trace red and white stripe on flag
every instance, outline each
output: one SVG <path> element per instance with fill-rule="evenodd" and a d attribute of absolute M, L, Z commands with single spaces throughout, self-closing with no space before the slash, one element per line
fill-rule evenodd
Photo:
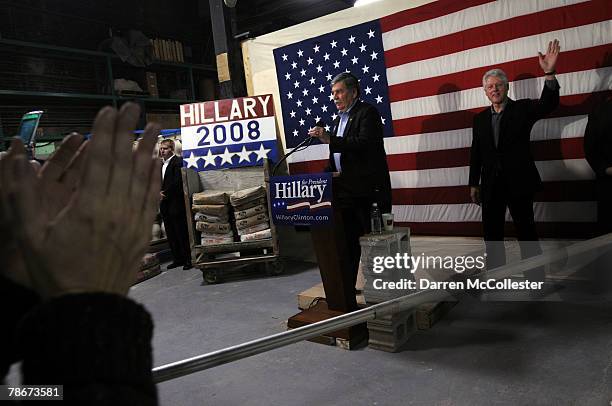
<path fill-rule="evenodd" d="M 549 41 L 558 37 L 562 50 L 557 67 L 562 102 L 555 112 L 535 125 L 531 138 L 534 157 L 544 183 L 544 190 L 537 195 L 534 210 L 541 236 L 562 237 L 588 235 L 592 230 L 596 215 L 593 174 L 584 157 L 583 137 L 588 115 L 595 105 L 612 92 L 612 0 L 499 0 L 441 0 L 381 18 L 381 25 L 394 136 L 385 139 L 393 191 L 393 210 L 397 223 L 410 226 L 413 232 L 446 235 L 481 235 L 481 209 L 469 202 L 468 179 L 472 118 L 488 104 L 481 85 L 482 73 L 494 67 L 505 69 L 510 81 L 510 98 L 539 98 L 544 79 L 537 60 L 537 52 L 545 50 Z M 292 173 L 314 172 L 323 169 L 328 155 L 327 145 L 316 145 L 293 156 L 289 166 Z"/>

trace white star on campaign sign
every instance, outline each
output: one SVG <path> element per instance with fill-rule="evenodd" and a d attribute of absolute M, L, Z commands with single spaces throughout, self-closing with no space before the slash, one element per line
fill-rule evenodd
<path fill-rule="evenodd" d="M 226 146 L 224 153 L 219 155 L 221 157 L 221 161 L 220 165 L 222 165 L 225 163 L 233 164 L 232 163 L 232 158 L 234 154 L 229 152 L 227 147 Z"/>
<path fill-rule="evenodd" d="M 259 150 L 253 151 L 254 152 L 258 155 L 257 156 L 256 160 L 258 161 L 261 159 L 267 158 L 267 154 L 269 153 L 270 149 L 265 149 L 263 143 L 259 145 L 261 146 L 260 147 Z"/>
<path fill-rule="evenodd" d="M 204 166 L 203 167 L 205 168 L 209 165 L 216 166 L 215 160 L 217 156 L 213 154 L 211 149 L 209 149 L 207 154 L 204 156 L 201 157 L 205 160 Z"/>
<path fill-rule="evenodd" d="M 243 144 L 242 150 L 236 154 L 240 157 L 239 162 L 240 163 L 244 161 L 250 162 L 250 156 L 252 153 L 252 151 L 247 151 L 245 146 Z"/>
<path fill-rule="evenodd" d="M 193 152 L 191 152 L 189 157 L 183 159 L 186 161 L 188 169 L 190 167 L 198 168 L 198 164 L 197 163 L 200 158 L 198 157 L 196 158 Z"/>

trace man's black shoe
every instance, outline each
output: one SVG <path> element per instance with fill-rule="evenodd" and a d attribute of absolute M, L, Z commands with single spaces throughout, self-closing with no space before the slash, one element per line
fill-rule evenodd
<path fill-rule="evenodd" d="M 173 262 L 167 266 L 167 269 L 171 269 L 176 268 L 183 265 L 182 263 Z"/>
<path fill-rule="evenodd" d="M 188 263 L 183 266 L 183 270 L 188 270 L 192 268 L 192 264 L 190 263 Z"/>

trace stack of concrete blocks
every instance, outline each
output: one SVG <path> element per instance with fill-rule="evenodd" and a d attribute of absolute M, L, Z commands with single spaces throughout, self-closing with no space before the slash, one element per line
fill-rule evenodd
<path fill-rule="evenodd" d="M 404 257 L 404 254 L 411 255 L 410 242 L 410 228 L 397 228 L 392 231 L 381 234 L 369 234 L 360 238 L 361 250 L 361 267 L 365 280 L 363 292 L 366 304 L 376 304 L 412 293 L 410 289 L 374 289 L 373 282 L 376 278 L 384 282 L 399 282 L 403 279 L 414 280 L 414 276 L 409 269 L 394 267 L 386 268 L 380 273 L 374 272 L 374 257 L 394 257 L 398 254 Z M 395 352 L 404 345 L 416 329 L 415 314 L 414 310 L 407 310 L 388 314 L 367 322 L 369 333 L 369 347 L 376 349 L 389 352 Z"/>

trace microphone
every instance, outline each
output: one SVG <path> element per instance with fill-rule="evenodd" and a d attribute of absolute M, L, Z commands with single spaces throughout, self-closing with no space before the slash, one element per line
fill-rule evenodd
<path fill-rule="evenodd" d="M 275 164 L 272 170 L 272 176 L 274 176 L 280 164 L 286 160 L 289 156 L 296 152 L 304 150 L 309 147 L 313 143 L 314 137 L 308 136 L 301 142 L 290 152 L 284 155 L 284 157 Z M 325 127 L 324 122 L 318 121 L 315 125 L 315 127 Z"/>

